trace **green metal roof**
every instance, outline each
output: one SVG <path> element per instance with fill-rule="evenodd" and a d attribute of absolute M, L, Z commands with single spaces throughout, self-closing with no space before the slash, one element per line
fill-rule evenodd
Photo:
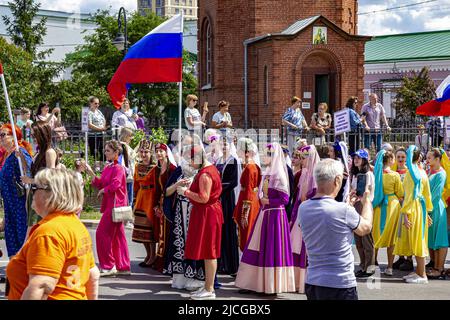
<path fill-rule="evenodd" d="M 365 63 L 376 63 L 393 61 L 436 60 L 450 59 L 450 30 L 437 31 L 381 36 L 374 36 L 372 40 L 367 42 L 365 48 Z"/>
<path fill-rule="evenodd" d="M 286 29 L 281 32 L 281 34 L 292 35 L 296 34 L 297 33 L 305 28 L 315 21 L 321 16 L 319 15 L 311 17 L 310 17 L 296 22 L 290 26 Z"/>

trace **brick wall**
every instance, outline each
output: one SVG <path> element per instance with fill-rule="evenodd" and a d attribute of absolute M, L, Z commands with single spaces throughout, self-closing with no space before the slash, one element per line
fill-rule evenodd
<path fill-rule="evenodd" d="M 306 0 L 302 1 L 292 0 L 279 1 L 263 0 L 234 1 L 230 0 L 210 0 L 199 2 L 199 85 L 200 105 L 207 100 L 210 107 L 210 116 L 217 111 L 217 102 L 223 99 L 230 101 L 230 110 L 235 126 L 244 126 L 244 40 L 265 34 L 280 32 L 298 20 L 317 15 L 322 15 L 351 34 L 356 33 L 357 1 L 353 0 Z M 248 118 L 250 126 L 278 127 L 281 123 L 280 116 L 294 94 L 301 96 L 301 66 L 297 65 L 301 55 L 306 50 L 311 50 L 312 30 L 307 29 L 297 36 L 288 40 L 270 40 L 255 44 L 250 47 L 248 58 L 249 62 L 248 70 L 249 84 L 248 104 L 249 108 Z M 339 107 L 344 104 L 349 94 L 362 96 L 363 85 L 364 43 L 356 41 L 346 41 L 341 35 L 332 33 L 329 27 L 329 45 L 324 47 L 322 56 L 327 59 L 340 57 L 339 67 L 344 71 L 337 75 L 342 86 L 337 94 Z M 213 29 L 213 78 L 210 89 L 201 89 L 204 84 L 203 77 L 205 41 L 201 30 L 207 18 Z M 269 103 L 264 105 L 264 69 L 266 65 L 269 76 Z"/>

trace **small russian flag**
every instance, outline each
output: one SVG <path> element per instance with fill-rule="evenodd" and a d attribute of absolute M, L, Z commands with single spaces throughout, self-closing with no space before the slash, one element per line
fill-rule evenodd
<path fill-rule="evenodd" d="M 437 98 L 419 106 L 416 110 L 416 114 L 420 115 L 431 116 L 450 116 L 450 74 L 443 81 L 436 90 L 436 94 Z"/>
<path fill-rule="evenodd" d="M 107 87 L 107 90 L 115 107 L 120 108 L 126 96 L 128 84 L 137 83 L 178 82 L 182 82 L 183 24 L 183 19 L 181 13 L 166 21 L 150 32 L 131 47 L 115 73 Z"/>

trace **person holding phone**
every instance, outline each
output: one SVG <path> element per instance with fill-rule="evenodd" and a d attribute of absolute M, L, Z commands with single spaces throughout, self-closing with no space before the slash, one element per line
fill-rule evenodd
<path fill-rule="evenodd" d="M 370 190 L 370 201 L 373 201 L 374 197 L 375 181 L 373 173 L 370 171 L 369 156 L 368 152 L 363 149 L 359 149 L 353 154 L 353 158 L 351 170 L 351 192 L 356 192 L 356 196 L 359 197 L 359 201 L 356 202 L 354 206 L 357 212 L 361 214 L 362 206 L 361 200 L 364 194 L 365 190 Z M 374 272 L 375 258 L 374 243 L 372 233 L 362 236 L 355 234 L 355 241 L 358 253 L 360 257 L 360 264 L 361 270 L 354 275 L 359 278 L 370 277 Z"/>

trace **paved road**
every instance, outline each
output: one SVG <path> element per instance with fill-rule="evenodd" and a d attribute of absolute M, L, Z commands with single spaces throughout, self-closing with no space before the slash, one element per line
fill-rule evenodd
<path fill-rule="evenodd" d="M 127 228 L 127 236 L 129 241 L 130 255 L 132 262 L 132 275 L 112 278 L 101 278 L 99 291 L 100 299 L 113 300 L 178 300 L 189 299 L 189 292 L 182 290 L 175 290 L 170 287 L 171 279 L 150 269 L 143 269 L 138 266 L 145 256 L 145 251 L 142 245 L 131 242 L 131 231 Z M 450 299 L 450 280 L 432 280 L 426 285 L 405 284 L 401 278 L 408 272 L 394 271 L 394 277 L 388 277 L 378 273 L 372 280 L 363 280 L 358 282 L 358 288 L 359 298 L 363 300 L 370 300 L 374 299 L 389 300 L 405 299 L 409 300 Z M 281 294 L 275 297 L 269 297 L 257 295 L 243 295 L 238 293 L 238 289 L 234 285 L 234 278 L 219 274 L 219 281 L 224 287 L 216 291 L 218 299 L 237 300 L 270 300 L 274 299 L 281 300 L 305 300 L 307 296 L 299 294 Z M 379 261 L 382 271 L 386 264 L 385 250 L 381 250 Z M 3 256 L 0 260 L 0 274 L 4 274 L 4 269 L 8 259 Z M 4 285 L 0 284 L 0 299 L 4 299 Z M 95 245 L 95 228 L 89 227 L 90 232 Z M 6 250 L 4 240 L 0 240 L 0 246 L 6 255 Z M 356 264 L 359 263 L 357 253 L 354 249 Z M 446 259 L 450 260 L 449 255 Z"/>

